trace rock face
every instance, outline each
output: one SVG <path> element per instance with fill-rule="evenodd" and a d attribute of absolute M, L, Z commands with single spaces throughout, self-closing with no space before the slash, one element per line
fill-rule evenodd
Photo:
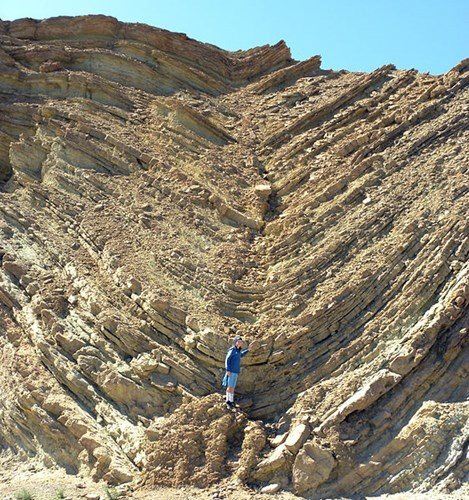
<path fill-rule="evenodd" d="M 0 22 L 0 401 L 0 452 L 30 458 L 116 484 L 137 480 L 146 485 L 212 484 L 230 475 L 247 484 L 320 497 L 457 489 L 464 479 L 467 441 L 468 226 L 468 60 L 439 77 L 385 66 L 369 74 L 321 70 L 319 57 L 296 63 L 284 43 L 231 53 L 171 32 L 101 16 Z M 245 359 L 238 389 L 245 412 L 228 413 L 218 392 L 233 325 L 241 336 L 259 343 Z"/>

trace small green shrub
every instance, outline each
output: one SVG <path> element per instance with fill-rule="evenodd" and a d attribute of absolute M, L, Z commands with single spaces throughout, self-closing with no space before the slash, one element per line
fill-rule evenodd
<path fill-rule="evenodd" d="M 15 499 L 18 500 L 34 500 L 34 498 L 32 494 L 28 491 L 25 489 L 24 489 L 16 493 L 15 494 Z"/>
<path fill-rule="evenodd" d="M 120 493 L 114 488 L 105 487 L 105 493 L 108 499 L 111 500 L 116 500 L 120 498 Z"/>

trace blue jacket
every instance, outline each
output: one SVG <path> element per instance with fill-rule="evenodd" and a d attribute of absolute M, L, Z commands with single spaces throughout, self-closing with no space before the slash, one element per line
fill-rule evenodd
<path fill-rule="evenodd" d="M 242 350 L 234 346 L 228 350 L 225 361 L 225 365 L 226 371 L 234 373 L 240 373 L 241 358 L 245 356 L 248 352 L 248 349 Z"/>

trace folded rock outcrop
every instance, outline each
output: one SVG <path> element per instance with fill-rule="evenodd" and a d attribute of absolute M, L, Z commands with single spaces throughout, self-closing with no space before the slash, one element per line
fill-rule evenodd
<path fill-rule="evenodd" d="M 230 475 L 251 487 L 283 488 L 312 498 L 418 491 L 454 491 L 467 479 L 467 347 L 469 287 L 468 276 L 468 59 L 443 75 L 432 76 L 387 65 L 369 74 L 321 69 L 318 55 L 304 62 L 293 61 L 285 42 L 233 53 L 167 31 L 102 16 L 0 22 L 0 398 L 0 451 L 117 484 L 133 481 L 145 485 L 211 485 Z M 245 359 L 239 386 L 242 412 L 226 412 L 219 392 L 226 350 L 234 331 L 259 345 Z"/>

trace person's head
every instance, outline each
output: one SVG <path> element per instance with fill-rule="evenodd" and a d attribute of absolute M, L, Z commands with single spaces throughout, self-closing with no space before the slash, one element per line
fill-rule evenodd
<path fill-rule="evenodd" d="M 242 348 L 244 344 L 243 340 L 240 336 L 236 336 L 234 339 L 234 346 L 237 348 Z"/>

